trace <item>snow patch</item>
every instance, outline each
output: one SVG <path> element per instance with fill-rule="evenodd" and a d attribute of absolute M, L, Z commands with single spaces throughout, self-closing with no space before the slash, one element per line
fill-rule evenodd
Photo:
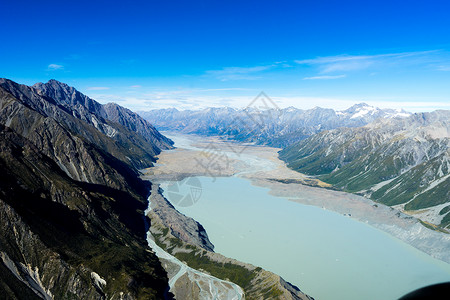
<path fill-rule="evenodd" d="M 429 184 L 427 188 L 423 190 L 420 194 L 427 192 L 446 180 L 446 179 L 450 177 L 450 174 L 447 174 L 447 175 L 434 181 Z M 416 198 L 419 194 L 418 194 L 413 198 Z"/>
<path fill-rule="evenodd" d="M 288 112 L 288 113 L 298 111 L 296 110 L 299 110 L 294 107 L 291 106 L 287 108 L 286 107 L 285 111 Z"/>
<path fill-rule="evenodd" d="M 101 289 L 106 285 L 106 281 L 95 272 L 91 272 L 91 276 L 98 288 L 99 287 Z"/>
<path fill-rule="evenodd" d="M 93 116 L 92 115 L 91 120 L 95 128 L 99 129 L 99 124 L 97 119 Z"/>
<path fill-rule="evenodd" d="M 377 110 L 376 108 L 369 106 L 367 106 L 361 109 L 356 113 L 349 118 L 352 119 L 359 118 L 363 117 L 368 114 L 373 115 Z"/>
<path fill-rule="evenodd" d="M 112 138 L 113 137 L 117 134 L 117 130 L 110 126 L 106 124 L 104 124 L 105 133 L 107 136 Z"/>
<path fill-rule="evenodd" d="M 394 118 L 398 117 L 403 118 L 409 117 L 411 114 L 404 112 L 399 112 L 401 113 L 397 113 L 389 115 L 389 117 Z"/>

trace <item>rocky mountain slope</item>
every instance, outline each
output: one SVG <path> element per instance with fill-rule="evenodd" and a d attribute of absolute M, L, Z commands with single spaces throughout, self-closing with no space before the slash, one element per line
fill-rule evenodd
<path fill-rule="evenodd" d="M 378 118 L 404 117 L 411 114 L 401 110 L 381 109 L 362 103 L 353 106 L 343 111 L 336 111 L 332 109 L 318 108 L 303 110 L 292 107 L 283 109 L 273 108 L 261 108 L 255 105 L 244 109 L 222 108 L 208 108 L 197 111 L 180 111 L 173 108 L 147 111 L 138 113 L 161 130 L 172 130 L 187 133 L 191 133 L 203 135 L 218 135 L 235 140 L 279 147 L 284 147 L 321 131 L 342 127 L 356 127 L 368 124 Z"/>
<path fill-rule="evenodd" d="M 169 149 L 173 142 L 161 134 L 148 122 L 138 115 L 138 114 L 115 103 L 108 103 L 103 106 L 106 112 L 108 120 L 118 123 L 130 130 L 130 131 L 135 132 L 144 137 L 146 141 L 157 147 L 154 151 L 158 151 L 158 149 Z"/>
<path fill-rule="evenodd" d="M 114 103 L 110 103 L 103 105 L 84 95 L 74 88 L 55 80 L 49 80 L 46 84 L 38 83 L 32 86 L 37 91 L 39 95 L 55 100 L 58 106 L 71 112 L 73 116 L 84 121 L 93 126 L 99 131 L 124 146 L 133 147 L 133 145 L 146 150 L 149 154 L 154 155 L 159 153 L 161 149 L 169 149 L 174 143 L 162 135 L 148 122 L 135 113 Z"/>
<path fill-rule="evenodd" d="M 52 80 L 51 86 L 65 88 L 61 90 L 40 86 L 30 87 L 0 78 L 0 222 L 1 226 L 0 245 L 0 293 L 10 299 L 56 298 L 87 299 L 160 299 L 168 295 L 168 281 L 167 276 L 158 259 L 150 250 L 145 242 L 146 230 L 143 213 L 147 205 L 149 183 L 140 180 L 137 167 L 150 166 L 162 147 L 169 148 L 171 143 L 154 131 L 154 139 L 158 140 L 158 145 L 152 143 L 149 137 L 129 130 L 126 126 L 109 119 L 103 106 L 61 83 Z M 133 121 L 129 120 L 128 126 L 133 126 Z"/>
<path fill-rule="evenodd" d="M 280 158 L 286 161 L 289 167 L 306 174 L 318 176 L 322 180 L 344 190 L 359 193 L 385 204 L 398 207 L 417 216 L 423 220 L 446 228 L 450 227 L 450 174 L 450 111 L 434 111 L 436 112 L 415 114 L 407 118 L 381 119 L 362 127 L 354 128 L 341 128 L 322 132 L 288 147 L 280 152 Z"/>

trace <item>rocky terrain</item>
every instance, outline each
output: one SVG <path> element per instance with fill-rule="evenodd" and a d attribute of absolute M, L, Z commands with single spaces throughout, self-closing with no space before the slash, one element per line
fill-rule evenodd
<path fill-rule="evenodd" d="M 106 112 L 108 120 L 118 123 L 130 130 L 130 131 L 135 132 L 144 137 L 146 141 L 155 147 L 153 150 L 158 152 L 158 149 L 169 149 L 173 142 L 160 133 L 148 122 L 138 115 L 138 114 L 115 103 L 108 103 L 103 106 Z"/>
<path fill-rule="evenodd" d="M 206 250 L 213 252 L 214 247 L 212 243 L 209 241 L 208 236 L 203 226 L 191 218 L 187 217 L 176 210 L 173 205 L 162 196 L 162 192 L 157 188 L 153 187 L 150 200 L 152 209 L 151 213 L 157 218 L 162 225 L 170 229 L 171 234 L 175 237 L 187 243 L 198 246 Z"/>
<path fill-rule="evenodd" d="M 46 83 L 37 83 L 32 87 L 40 95 L 53 100 L 58 107 L 71 113 L 74 117 L 83 121 L 95 127 L 98 131 L 111 138 L 120 146 L 124 148 L 133 148 L 137 147 L 139 149 L 133 149 L 136 153 L 131 161 L 139 161 L 137 154 L 142 154 L 142 157 L 150 157 L 150 159 L 162 149 L 170 149 L 173 143 L 161 134 L 148 122 L 135 113 L 114 103 L 110 103 L 103 105 L 88 97 L 82 94 L 72 87 L 55 80 L 51 80 Z M 147 166 L 147 161 L 142 161 L 143 165 Z M 48 109 L 44 112 L 51 114 Z M 39 99 L 36 104 L 39 105 Z"/>
<path fill-rule="evenodd" d="M 319 133 L 303 141 L 294 144 L 282 150 L 279 156 L 293 169 L 309 175 L 314 175 L 337 188 L 367 196 L 374 200 L 400 209 L 425 221 L 448 229 L 450 224 L 450 187 L 450 163 L 450 111 L 436 111 L 429 113 L 419 113 L 403 119 L 380 119 L 365 126 L 356 128 L 341 128 Z"/>
<path fill-rule="evenodd" d="M 147 246 L 145 220 L 142 216 L 147 204 L 147 197 L 150 184 L 139 179 L 137 167 L 150 166 L 161 149 L 172 147 L 170 142 L 155 131 L 153 138 L 159 142 L 154 145 L 149 137 L 132 131 L 125 126 L 109 119 L 100 104 L 61 83 L 54 81 L 32 87 L 21 85 L 6 79 L 0 79 L 0 222 L 1 226 L 0 245 L 0 294 L 9 299 L 160 299 L 168 296 L 168 278 L 157 257 Z M 135 121 L 139 120 L 148 128 L 153 128 L 137 117 Z M 128 127 L 133 124 L 133 119 L 129 119 Z"/>
<path fill-rule="evenodd" d="M 291 107 L 283 109 L 278 108 L 267 99 L 259 99 L 244 109 L 222 108 L 207 108 L 197 111 L 180 111 L 174 108 L 139 112 L 140 115 L 153 124 L 160 130 L 169 130 L 185 133 L 192 133 L 202 135 L 219 135 L 231 139 L 246 142 L 253 142 L 260 145 L 267 145 L 277 147 L 284 147 L 319 132 L 340 127 L 358 127 L 369 123 L 379 118 L 394 118 L 410 116 L 410 114 L 402 110 L 384 109 L 375 108 L 364 103 L 355 105 L 344 111 L 337 111 L 330 109 L 317 107 L 313 109 L 304 110 Z"/>

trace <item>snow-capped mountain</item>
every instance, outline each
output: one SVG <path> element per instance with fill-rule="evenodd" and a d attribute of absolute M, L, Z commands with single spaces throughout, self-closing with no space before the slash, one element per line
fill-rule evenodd
<path fill-rule="evenodd" d="M 365 103 L 360 103 L 353 106 L 346 110 L 337 112 L 337 115 L 347 118 L 354 119 L 359 119 L 388 118 L 403 117 L 407 117 L 412 114 L 407 112 L 402 109 L 382 109 L 375 107 L 369 105 Z"/>
<path fill-rule="evenodd" d="M 379 118 L 397 118 L 406 117 L 411 114 L 402 110 L 384 109 L 376 108 L 361 102 L 343 111 L 336 111 L 332 109 L 316 107 L 312 109 L 304 110 L 291 107 L 279 109 L 274 108 L 263 110 L 253 107 L 243 109 L 223 108 L 207 108 L 197 111 L 186 110 L 182 111 L 173 108 L 139 112 L 142 116 L 153 124 L 160 130 L 175 130 L 187 133 L 193 133 L 203 135 L 220 135 L 236 140 L 278 147 L 284 147 L 322 131 L 342 127 L 356 127 L 365 125 Z"/>

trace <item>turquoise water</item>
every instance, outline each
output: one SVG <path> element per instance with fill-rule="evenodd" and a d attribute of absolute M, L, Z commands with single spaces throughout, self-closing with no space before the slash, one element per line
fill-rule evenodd
<path fill-rule="evenodd" d="M 215 251 L 224 255 L 265 268 L 278 274 L 288 281 L 296 285 L 303 291 L 320 300 L 351 299 L 396 299 L 415 289 L 431 284 L 450 280 L 450 265 L 435 259 L 389 235 L 370 226 L 339 214 L 316 207 L 295 203 L 286 199 L 269 195 L 267 189 L 251 185 L 250 181 L 237 177 L 217 178 L 199 177 L 202 186 L 201 197 L 193 206 L 181 207 L 175 205 L 178 210 L 200 222 L 206 229 L 210 239 L 215 246 Z M 191 192 L 189 186 L 181 186 L 180 194 Z"/>

